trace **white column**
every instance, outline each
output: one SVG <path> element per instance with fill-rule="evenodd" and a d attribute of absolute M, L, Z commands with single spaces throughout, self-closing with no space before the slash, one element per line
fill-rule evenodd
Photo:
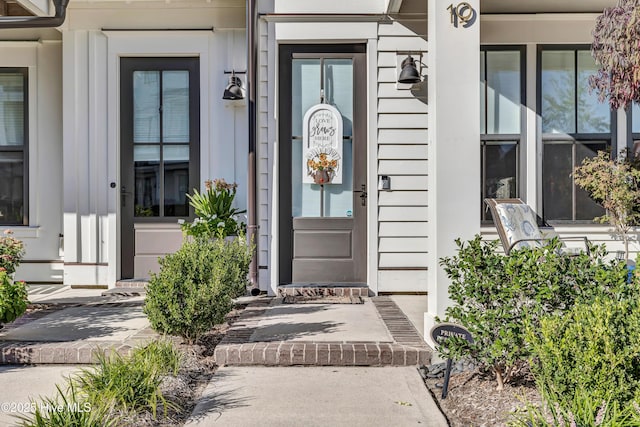
<path fill-rule="evenodd" d="M 456 255 L 455 239 L 469 240 L 480 231 L 480 149 L 479 50 L 480 0 L 468 0 L 475 12 L 475 21 L 465 28 L 460 20 L 456 28 L 451 21 L 450 0 L 433 0 L 428 3 L 428 38 L 429 42 L 428 65 L 428 79 L 430 175 L 429 180 L 430 259 L 428 282 L 428 311 L 425 315 L 425 332 L 427 336 L 436 316 L 444 317 L 445 308 L 451 304 L 448 295 L 449 279 L 438 262 L 442 257 Z"/>

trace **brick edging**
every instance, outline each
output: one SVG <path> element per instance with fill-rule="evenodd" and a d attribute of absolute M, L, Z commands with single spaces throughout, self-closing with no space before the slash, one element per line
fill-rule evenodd
<path fill-rule="evenodd" d="M 214 351 L 214 359 L 218 365 L 307 366 L 416 366 L 430 364 L 431 350 L 422 339 L 411 323 L 393 301 L 387 297 L 373 297 L 372 300 L 385 325 L 394 339 L 394 343 L 378 342 L 311 342 L 293 341 L 249 342 L 256 329 L 255 322 L 252 326 L 248 321 L 264 314 L 271 299 L 251 304 L 243 311 Z"/>

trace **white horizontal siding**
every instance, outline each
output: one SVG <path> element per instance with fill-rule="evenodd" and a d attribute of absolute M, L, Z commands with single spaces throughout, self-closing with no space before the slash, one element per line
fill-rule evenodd
<path fill-rule="evenodd" d="M 395 145 L 379 145 L 378 152 L 378 159 L 405 159 L 426 160 L 428 156 L 428 147 L 426 144 L 418 145 L 402 145 L 399 144 Z"/>
<path fill-rule="evenodd" d="M 424 237 L 392 237 L 384 237 L 379 239 L 379 252 L 386 252 L 403 253 L 427 252 L 428 248 L 428 238 Z"/>
<path fill-rule="evenodd" d="M 379 237 L 426 237 L 428 234 L 428 223 L 423 221 L 419 222 L 381 222 L 379 226 Z"/>
<path fill-rule="evenodd" d="M 428 140 L 428 129 L 378 129 L 378 144 L 426 144 Z"/>
<path fill-rule="evenodd" d="M 428 160 L 381 160 L 379 163 L 379 175 L 426 175 L 428 170 Z"/>
<path fill-rule="evenodd" d="M 403 99 L 393 98 L 382 98 L 378 100 L 378 113 L 421 113 L 426 114 L 428 110 L 426 100 L 416 97 L 412 98 L 407 98 Z"/>
<path fill-rule="evenodd" d="M 427 206 L 428 198 L 428 191 L 379 191 L 378 202 L 379 206 Z"/>
<path fill-rule="evenodd" d="M 379 221 L 390 221 L 394 222 L 398 221 L 428 221 L 428 211 L 427 207 L 409 207 L 405 206 L 399 207 L 394 207 L 384 206 L 379 208 Z"/>
<path fill-rule="evenodd" d="M 378 272 L 378 292 L 427 292 L 427 270 L 403 271 L 396 271 L 392 270 L 388 271 L 383 270 Z"/>
<path fill-rule="evenodd" d="M 403 129 L 422 129 L 427 127 L 427 121 L 428 119 L 426 114 L 413 114 L 411 113 L 395 114 L 380 113 L 382 114 L 378 114 L 378 124 L 379 128 L 383 128 L 392 129 L 396 128 Z"/>
<path fill-rule="evenodd" d="M 412 88 L 398 87 L 397 80 L 399 71 L 398 64 L 404 55 L 397 52 L 413 51 L 415 59 L 421 52 L 423 60 L 427 50 L 426 38 L 415 34 L 412 30 L 395 21 L 392 25 L 379 25 L 378 56 L 378 100 L 377 104 L 378 122 L 378 174 L 390 176 L 392 191 L 378 191 L 379 216 L 378 263 L 379 268 L 419 269 L 415 271 L 379 271 L 378 290 L 383 292 L 414 291 L 426 290 L 426 272 L 422 271 L 428 264 L 428 254 L 429 238 L 427 234 L 428 200 L 428 108 L 426 91 L 418 85 Z"/>
<path fill-rule="evenodd" d="M 428 266 L 428 254 L 426 253 L 380 253 L 379 258 L 379 268 L 423 268 Z"/>

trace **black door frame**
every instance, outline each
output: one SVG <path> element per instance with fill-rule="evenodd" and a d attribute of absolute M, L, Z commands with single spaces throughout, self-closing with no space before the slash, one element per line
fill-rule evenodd
<path fill-rule="evenodd" d="M 292 177 L 290 164 L 292 152 L 291 145 L 292 134 L 291 123 L 292 107 L 290 102 L 292 95 L 292 69 L 291 65 L 294 54 L 362 54 L 366 55 L 366 44 L 320 44 L 310 45 L 283 44 L 279 45 L 278 58 L 279 87 L 278 94 L 278 143 L 278 171 L 279 175 L 278 184 L 279 199 L 278 238 L 279 245 L 278 270 L 279 283 L 290 283 L 292 279 L 293 240 L 293 219 L 291 215 L 292 199 L 291 181 Z M 354 142 L 358 129 L 363 132 L 364 142 L 366 145 L 366 102 L 354 103 Z M 366 75 L 358 75 L 354 68 L 354 79 L 364 78 L 366 87 Z M 363 105 L 364 109 L 357 106 Z"/>
<path fill-rule="evenodd" d="M 133 195 L 135 183 L 133 160 L 133 71 L 157 71 L 185 70 L 189 71 L 189 130 L 190 134 L 189 165 L 189 187 L 199 187 L 200 163 L 200 72 L 199 57 L 122 57 L 120 61 L 120 206 L 120 279 L 133 278 L 134 272 L 135 239 L 134 222 L 161 223 L 169 223 L 176 222 L 180 217 L 168 217 L 134 218 L 134 210 Z M 191 207 L 189 219 L 193 217 L 193 210 Z"/>

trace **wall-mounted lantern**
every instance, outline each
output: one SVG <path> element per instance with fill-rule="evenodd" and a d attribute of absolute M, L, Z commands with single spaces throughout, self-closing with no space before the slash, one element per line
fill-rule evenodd
<path fill-rule="evenodd" d="M 227 100 L 241 100 L 245 98 L 245 96 L 242 88 L 243 84 L 241 79 L 235 75 L 238 74 L 246 74 L 246 71 L 237 71 L 234 70 L 230 71 L 224 71 L 225 74 L 231 74 L 229 78 L 229 82 L 224 91 L 222 99 Z"/>
<path fill-rule="evenodd" d="M 409 54 L 402 62 L 400 66 L 401 70 L 397 79 L 398 83 L 407 84 L 411 84 L 420 83 L 422 80 L 414 58 Z"/>

